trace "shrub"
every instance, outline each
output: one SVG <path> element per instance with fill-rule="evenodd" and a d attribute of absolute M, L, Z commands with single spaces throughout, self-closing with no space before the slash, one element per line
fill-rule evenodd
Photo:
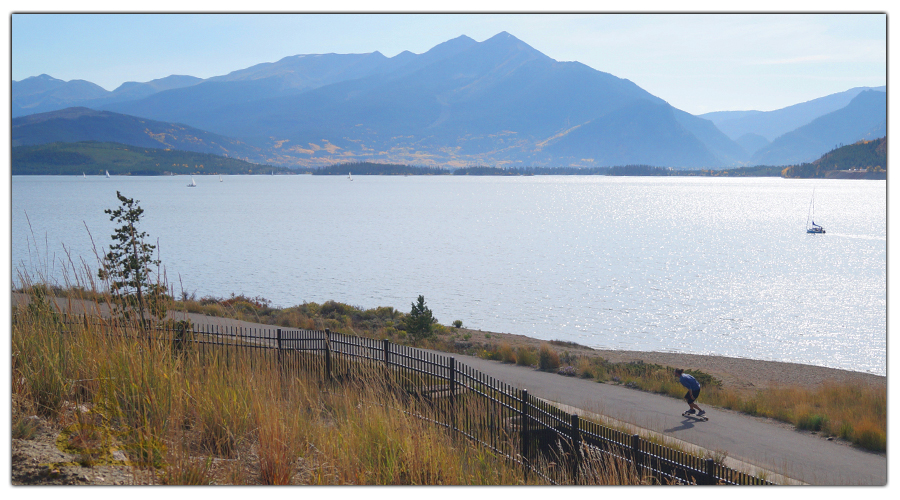
<path fill-rule="evenodd" d="M 554 371 L 558 369 L 560 365 L 560 360 L 559 355 L 546 344 L 542 344 L 539 353 L 538 366 L 540 370 L 549 371 Z"/>
<path fill-rule="evenodd" d="M 529 349 L 525 347 L 518 347 L 516 354 L 516 364 L 522 366 L 532 366 L 538 363 L 533 352 Z"/>
<path fill-rule="evenodd" d="M 594 378 L 594 368 L 592 363 L 590 359 L 586 357 L 582 357 L 577 360 L 575 368 L 577 375 L 582 378 L 588 378 L 586 379 Z"/>
<path fill-rule="evenodd" d="M 463 324 L 464 323 L 460 320 L 454 320 L 452 324 L 454 328 L 462 328 Z"/>
<path fill-rule="evenodd" d="M 516 356 L 512 348 L 508 343 L 504 342 L 501 345 L 498 352 L 500 360 L 505 363 L 516 363 Z"/>
<path fill-rule="evenodd" d="M 489 360 L 500 361 L 501 359 L 500 351 L 492 347 L 493 348 L 483 350 L 481 353 L 481 358 Z"/>

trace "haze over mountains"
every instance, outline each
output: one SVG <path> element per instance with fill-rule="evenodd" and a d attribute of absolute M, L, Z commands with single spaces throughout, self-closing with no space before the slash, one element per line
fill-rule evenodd
<path fill-rule="evenodd" d="M 83 80 L 65 82 L 43 75 L 12 83 L 13 145 L 78 140 L 111 141 L 215 153 L 253 161 L 288 166 L 322 166 L 351 160 L 450 166 L 607 166 L 637 164 L 683 168 L 719 168 L 758 164 L 781 165 L 814 160 L 837 145 L 886 135 L 886 87 L 853 89 L 772 112 L 719 112 L 697 117 L 677 109 L 629 81 L 575 62 L 558 62 L 504 31 L 482 43 L 463 36 L 442 43 L 422 54 L 404 52 L 390 58 L 378 53 L 299 55 L 206 79 L 178 75 L 143 83 L 129 82 L 110 92 Z M 57 112 L 75 106 L 96 110 Z"/>

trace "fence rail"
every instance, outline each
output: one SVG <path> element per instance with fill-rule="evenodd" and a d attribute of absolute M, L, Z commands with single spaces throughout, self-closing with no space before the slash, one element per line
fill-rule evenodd
<path fill-rule="evenodd" d="M 641 475 L 662 483 L 764 485 L 773 484 L 764 479 L 727 467 L 710 459 L 698 457 L 568 413 L 547 402 L 529 395 L 527 390 L 519 389 L 459 362 L 453 357 L 391 342 L 322 330 L 194 326 L 168 324 L 140 330 L 153 332 L 152 341 L 170 342 L 177 350 L 193 346 L 201 351 L 226 348 L 228 357 L 250 351 L 278 363 L 285 369 L 312 373 L 326 383 L 368 376 L 377 371 L 398 390 L 408 396 L 426 401 L 435 409 L 435 423 L 463 436 L 524 467 L 527 473 L 537 473 L 536 460 L 549 458 L 558 463 L 561 476 L 576 482 L 584 470 L 585 459 L 599 456 L 613 457 L 626 463 Z M 63 315 L 62 324 L 78 324 L 111 327 L 108 319 L 85 316 Z M 124 334 L 137 335 L 139 329 L 126 329 Z M 554 478 L 543 476 L 554 483 Z"/>

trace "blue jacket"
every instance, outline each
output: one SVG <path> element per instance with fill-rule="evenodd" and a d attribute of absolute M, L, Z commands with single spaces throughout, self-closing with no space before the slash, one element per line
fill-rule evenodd
<path fill-rule="evenodd" d="M 680 377 L 679 382 L 685 387 L 692 391 L 696 391 L 700 389 L 700 385 L 698 381 L 692 376 L 684 372 Z"/>

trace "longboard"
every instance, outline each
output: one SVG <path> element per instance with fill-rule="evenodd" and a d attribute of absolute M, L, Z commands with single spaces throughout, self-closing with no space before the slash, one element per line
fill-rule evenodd
<path fill-rule="evenodd" d="M 708 421 L 708 417 L 704 415 L 705 416 L 699 416 L 695 414 L 691 414 L 684 412 L 686 413 L 682 413 L 682 416 L 691 418 L 695 420 L 702 421 Z"/>

